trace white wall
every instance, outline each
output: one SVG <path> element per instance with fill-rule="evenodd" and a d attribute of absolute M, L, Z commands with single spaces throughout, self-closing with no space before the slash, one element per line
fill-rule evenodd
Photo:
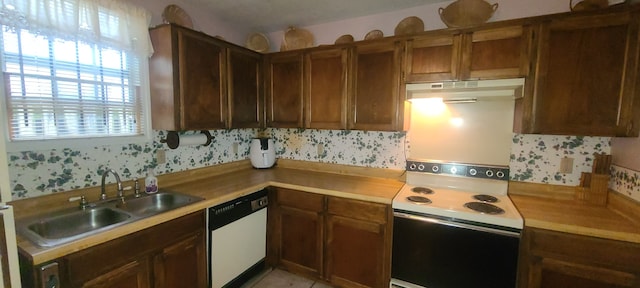
<path fill-rule="evenodd" d="M 186 3 L 180 0 L 129 0 L 129 1 L 147 9 L 153 14 L 151 25 L 152 27 L 162 23 L 162 13 L 165 7 L 171 4 L 175 4 L 181 7 L 191 18 L 194 26 L 194 30 L 201 31 L 212 36 L 221 36 L 228 41 L 243 46 L 249 32 L 248 28 L 236 23 L 228 23 L 213 17 L 211 12 L 196 5 Z"/>
<path fill-rule="evenodd" d="M 612 138 L 612 162 L 616 165 L 640 172 L 640 138 Z"/>
<path fill-rule="evenodd" d="M 391 12 L 377 14 L 345 20 L 310 26 L 302 27 L 311 31 L 315 38 L 316 45 L 329 44 L 333 44 L 338 37 L 344 34 L 351 34 L 356 41 L 362 40 L 369 31 L 377 29 L 383 31 L 385 36 L 393 36 L 396 25 L 403 19 L 410 16 L 416 16 L 422 19 L 425 25 L 425 31 L 447 28 L 439 17 L 438 8 L 443 8 L 454 1 L 441 3 L 432 4 Z M 499 6 L 496 12 L 490 21 L 497 21 L 549 14 L 564 12 L 570 11 L 569 1 L 559 0 L 487 0 L 492 4 L 497 2 Z M 278 31 L 268 34 L 270 41 L 272 51 L 279 51 L 280 45 L 285 31 Z"/>

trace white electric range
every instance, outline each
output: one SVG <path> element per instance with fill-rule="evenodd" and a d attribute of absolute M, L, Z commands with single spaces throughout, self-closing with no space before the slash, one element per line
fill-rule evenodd
<path fill-rule="evenodd" d="M 393 200 L 392 206 L 394 210 L 425 214 L 517 229 L 523 229 L 523 219 L 507 195 L 509 167 L 480 165 L 422 160 L 407 160 L 407 168 L 406 183 Z"/>

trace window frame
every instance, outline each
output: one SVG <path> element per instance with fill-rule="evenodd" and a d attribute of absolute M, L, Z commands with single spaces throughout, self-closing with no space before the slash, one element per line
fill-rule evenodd
<path fill-rule="evenodd" d="M 140 86 L 139 90 L 143 116 L 139 121 L 143 121 L 142 126 L 141 135 L 127 136 L 108 135 L 97 137 L 79 137 L 51 139 L 35 139 L 11 140 L 10 138 L 8 125 L 10 125 L 8 111 L 5 81 L 0 81 L 0 125 L 3 125 L 3 136 L 6 146 L 7 152 L 16 152 L 40 150 L 47 150 L 69 148 L 73 149 L 82 148 L 89 148 L 113 145 L 144 144 L 152 142 L 151 114 L 150 103 L 149 62 L 147 57 L 140 56 L 138 60 L 140 66 L 139 71 Z M 4 76 L 4 72 L 0 70 L 0 74 L 4 80 Z M 99 140 L 98 144 L 95 140 Z M 0 59 L 1 62 L 5 59 Z"/>

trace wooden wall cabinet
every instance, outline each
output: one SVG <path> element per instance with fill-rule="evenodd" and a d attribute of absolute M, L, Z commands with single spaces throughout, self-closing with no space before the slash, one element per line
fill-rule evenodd
<path fill-rule="evenodd" d="M 305 55 L 304 70 L 304 86 L 305 128 L 322 129 L 347 129 L 347 103 L 348 55 L 349 57 L 348 48 L 321 48 L 309 50 Z"/>
<path fill-rule="evenodd" d="M 228 128 L 257 128 L 264 127 L 263 55 L 193 30 L 172 24 L 165 24 L 149 30 L 155 51 L 150 60 L 150 73 L 152 129 L 173 131 L 194 130 L 206 130 Z"/>
<path fill-rule="evenodd" d="M 404 81 L 410 83 L 465 80 L 516 78 L 528 75 L 530 67 L 529 63 L 533 36 L 531 28 L 527 26 L 518 25 L 513 26 L 482 28 L 472 31 L 462 31 L 438 32 L 433 34 L 417 36 L 412 39 L 407 40 L 404 70 Z"/>
<path fill-rule="evenodd" d="M 458 31 L 453 33 L 419 36 L 406 41 L 406 51 L 404 69 L 404 81 L 408 83 L 412 83 L 442 81 L 447 81 L 459 79 L 459 67 L 461 56 L 461 45 L 462 38 Z"/>
<path fill-rule="evenodd" d="M 581 288 L 640 287 L 640 245 L 632 243 L 571 234 L 564 233 L 534 228 L 525 228 L 521 245 L 521 249 L 519 269 L 519 288 L 536 288 L 540 287 L 549 288 Z"/>
<path fill-rule="evenodd" d="M 353 49 L 352 74 L 349 102 L 349 118 L 348 129 L 383 131 L 400 131 L 404 129 L 404 95 L 401 95 L 401 84 L 402 44 L 398 41 L 379 41 L 381 42 L 358 44 Z"/>
<path fill-rule="evenodd" d="M 197 287 L 204 288 L 207 284 L 207 260 L 205 251 L 205 212 L 201 211 L 184 216 L 171 221 L 160 224 L 63 257 L 56 261 L 59 265 L 60 287 L 125 287 L 138 288 L 161 287 Z M 39 266 L 34 267 L 28 264 L 25 259 L 21 259 L 21 268 L 26 287 L 41 287 L 39 281 Z"/>
<path fill-rule="evenodd" d="M 270 54 L 266 56 L 266 63 L 265 79 L 267 79 L 266 108 L 267 126 L 277 128 L 303 128 L 303 54 L 302 50 L 295 51 Z"/>
<path fill-rule="evenodd" d="M 264 106 L 263 55 L 250 50 L 237 47 L 231 47 L 227 49 L 227 74 L 229 102 L 230 120 L 230 128 L 259 128 L 264 127 Z"/>
<path fill-rule="evenodd" d="M 223 128 L 227 127 L 227 103 L 225 75 L 226 51 L 219 40 L 202 33 L 172 24 L 164 24 L 150 30 L 150 35 L 155 51 L 150 60 L 150 80 L 152 125 L 153 129 L 178 131 L 187 130 L 203 130 Z"/>
<path fill-rule="evenodd" d="M 390 205 L 354 200 L 280 188 L 272 188 L 270 196 L 269 224 L 270 230 L 268 256 L 270 264 L 304 276 L 328 282 L 339 287 L 388 287 L 390 278 L 391 224 L 392 214 Z"/>
<path fill-rule="evenodd" d="M 640 116 L 640 91 L 638 75 L 639 67 L 639 22 L 637 13 L 623 12 L 559 18 L 555 18 L 540 24 L 539 46 L 535 77 L 530 79 L 534 81 L 533 90 L 518 103 L 521 113 L 516 132 L 527 133 L 596 136 L 638 136 Z"/>

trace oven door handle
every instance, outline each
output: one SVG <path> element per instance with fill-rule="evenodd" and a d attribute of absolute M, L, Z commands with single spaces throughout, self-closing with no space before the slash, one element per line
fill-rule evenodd
<path fill-rule="evenodd" d="M 484 232 L 503 235 L 518 238 L 520 238 L 520 233 L 487 227 L 473 225 L 459 222 L 451 221 L 416 215 L 394 211 L 394 216 L 409 219 L 438 224 L 454 227 L 467 229 Z"/>

